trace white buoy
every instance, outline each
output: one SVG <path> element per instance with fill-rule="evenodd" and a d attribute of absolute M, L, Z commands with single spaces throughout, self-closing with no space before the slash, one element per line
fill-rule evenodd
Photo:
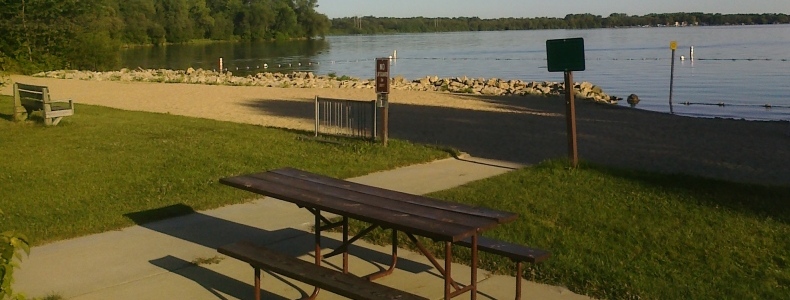
<path fill-rule="evenodd" d="M 681 55 L 680 58 L 681 61 L 685 61 L 685 56 Z"/>
<path fill-rule="evenodd" d="M 691 46 L 690 49 L 690 60 L 692 60 L 693 62 L 694 58 L 694 46 Z"/>
<path fill-rule="evenodd" d="M 268 64 L 266 63 L 263 65 L 265 70 L 266 69 L 268 68 Z"/>

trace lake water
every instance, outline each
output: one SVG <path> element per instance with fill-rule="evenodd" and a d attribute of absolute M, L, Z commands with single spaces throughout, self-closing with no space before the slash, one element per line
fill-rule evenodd
<path fill-rule="evenodd" d="M 322 40 L 269 43 L 225 43 L 129 49 L 123 52 L 123 66 L 128 67 L 183 69 L 190 67 L 217 70 L 219 57 L 223 57 L 224 67 L 238 75 L 268 71 L 273 72 L 309 71 L 319 74 L 332 73 L 372 79 L 375 58 L 391 56 L 397 50 L 397 60 L 393 61 L 392 74 L 414 79 L 430 75 L 445 77 L 491 77 L 532 81 L 563 81 L 563 73 L 549 73 L 546 66 L 546 39 L 583 37 L 585 41 L 586 71 L 574 72 L 575 81 L 589 81 L 602 87 L 608 94 L 624 98 L 631 94 L 637 94 L 641 100 L 637 108 L 669 113 L 669 94 L 671 67 L 670 41 L 677 41 L 673 95 L 674 110 L 676 114 L 707 117 L 726 117 L 768 120 L 790 120 L 790 50 L 790 25 L 635 28 L 611 29 L 439 33 L 360 36 L 332 36 Z M 695 60 L 691 62 L 689 49 L 693 45 Z M 703 104 L 682 105 L 686 102 Z M 620 105 L 629 105 L 623 100 Z"/>

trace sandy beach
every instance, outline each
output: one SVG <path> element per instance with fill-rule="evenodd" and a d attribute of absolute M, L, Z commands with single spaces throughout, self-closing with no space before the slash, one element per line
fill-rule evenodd
<path fill-rule="evenodd" d="M 742 182 L 790 186 L 790 129 L 787 122 L 771 122 L 693 118 L 602 104 L 577 102 L 577 121 L 579 157 L 583 160 L 606 165 L 671 173 L 681 173 Z M 390 97 L 390 137 L 421 143 L 449 146 L 478 157 L 532 164 L 548 159 L 567 156 L 565 106 L 562 98 L 473 96 L 434 92 L 394 91 Z M 156 112 L 276 127 L 309 130 L 313 128 L 313 98 L 317 95 L 322 97 L 361 100 L 375 100 L 374 91 L 365 89 L 303 89 L 152 83 L 130 83 L 42 78 L 14 75 L 12 81 L 49 86 L 54 99 L 69 98 L 80 104 L 98 105 L 128 110 Z M 2 88 L 2 94 L 12 95 L 11 85 Z"/>

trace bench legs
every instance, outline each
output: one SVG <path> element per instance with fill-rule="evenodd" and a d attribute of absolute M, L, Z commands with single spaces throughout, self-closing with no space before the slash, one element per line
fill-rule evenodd
<path fill-rule="evenodd" d="M 13 114 L 13 120 L 18 122 L 27 120 L 34 111 L 28 110 L 22 106 L 15 106 Z M 63 118 L 63 116 L 57 117 L 47 117 L 46 114 L 42 114 L 46 126 L 53 126 L 58 125 Z"/>
<path fill-rule="evenodd" d="M 14 121 L 23 121 L 27 119 L 29 115 L 29 113 L 23 106 L 19 105 L 14 107 L 13 118 Z"/>

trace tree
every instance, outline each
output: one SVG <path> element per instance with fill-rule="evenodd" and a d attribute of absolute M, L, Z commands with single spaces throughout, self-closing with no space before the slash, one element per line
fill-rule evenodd
<path fill-rule="evenodd" d="M 193 22 L 189 17 L 189 6 L 185 0 L 157 0 L 156 5 L 156 17 L 157 21 L 163 28 L 165 32 L 165 37 L 167 42 L 176 43 L 183 43 L 193 39 Z"/>
<path fill-rule="evenodd" d="M 149 18 L 154 16 L 156 12 L 155 5 L 153 0 L 126 0 L 122 1 L 119 1 L 119 9 L 125 25 L 124 29 L 123 40 L 129 43 L 136 44 L 146 44 L 154 42 L 156 41 L 149 36 L 149 31 L 153 25 L 154 21 Z"/>
<path fill-rule="evenodd" d="M 208 8 L 206 0 L 191 0 L 189 11 L 189 17 L 193 22 L 194 26 L 193 27 L 194 32 L 192 33 L 192 37 L 197 38 L 205 38 L 209 37 L 210 31 L 215 24 L 215 20 L 211 15 L 211 10 Z"/>
<path fill-rule="evenodd" d="M 9 298 L 13 299 L 15 296 L 12 289 L 14 267 L 15 268 L 19 266 L 15 261 L 15 259 L 21 261 L 22 257 L 21 252 L 29 255 L 30 251 L 28 239 L 24 236 L 13 231 L 7 231 L 0 233 L 0 299 L 4 299 Z M 0 210 L 0 218 L 4 212 Z"/>
<path fill-rule="evenodd" d="M 27 73 L 43 70 L 70 67 L 70 60 L 85 52 L 89 46 L 83 45 L 77 42 L 78 37 L 88 33 L 101 33 L 113 41 L 120 39 L 123 23 L 118 16 L 117 2 L 110 0 L 0 0 L 0 13 L 2 17 L 0 21 L 0 33 L 0 51 L 8 58 L 9 62 L 4 62 L 3 68 L 10 68 Z"/>
<path fill-rule="evenodd" d="M 297 19 L 297 16 L 292 7 L 288 5 L 285 1 L 279 1 L 275 10 L 276 18 L 275 16 L 275 21 L 272 27 L 273 36 L 277 39 L 288 39 L 295 36 L 299 31 Z"/>
<path fill-rule="evenodd" d="M 301 31 L 302 35 L 308 38 L 312 38 L 318 36 L 324 37 L 327 33 L 330 26 L 330 21 L 326 16 L 315 11 L 315 8 L 318 7 L 317 0 L 294 0 L 294 10 L 296 14 L 297 20 L 301 27 Z"/>

